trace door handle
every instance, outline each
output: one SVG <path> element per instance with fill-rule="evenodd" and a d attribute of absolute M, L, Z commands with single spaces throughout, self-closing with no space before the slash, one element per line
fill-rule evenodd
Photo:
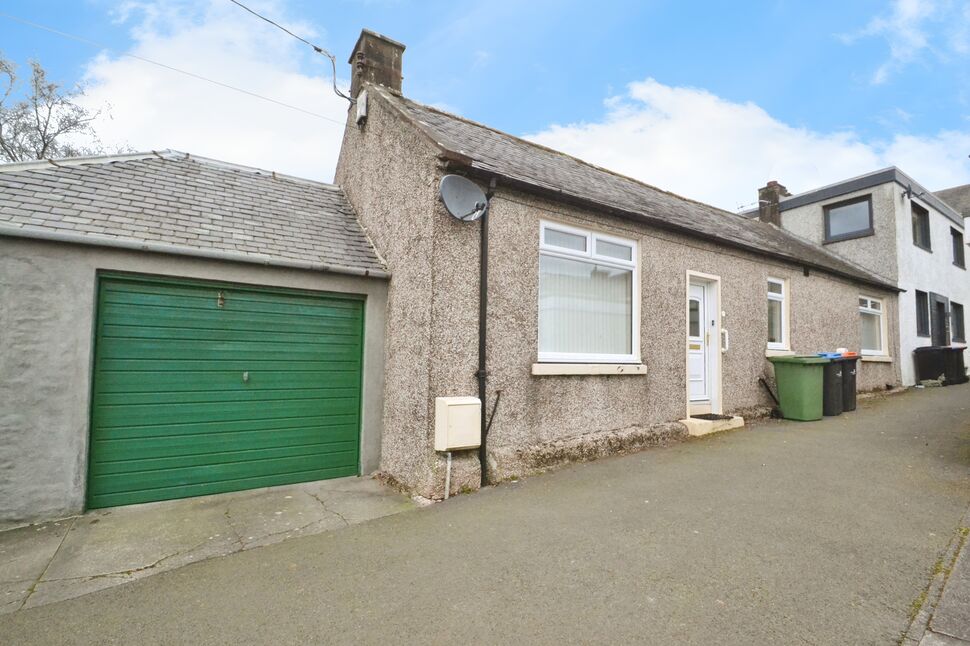
<path fill-rule="evenodd" d="M 249 381 L 249 372 L 245 370 L 242 374 L 242 379 L 244 383 L 248 383 Z"/>

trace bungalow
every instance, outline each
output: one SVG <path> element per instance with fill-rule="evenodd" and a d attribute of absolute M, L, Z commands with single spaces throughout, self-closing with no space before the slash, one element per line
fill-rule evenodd
<path fill-rule="evenodd" d="M 334 186 L 170 152 L 6 165 L 0 169 L 0 520 L 48 518 L 103 507 L 379 471 L 420 496 L 443 497 L 447 459 L 434 448 L 436 404 L 439 397 L 480 395 L 485 443 L 479 450 L 455 454 L 450 489 L 475 488 L 561 462 L 646 446 L 687 434 L 679 419 L 706 414 L 758 414 L 771 404 L 758 379 L 772 372 L 766 357 L 878 343 L 883 353 L 860 366 L 859 389 L 880 389 L 900 382 L 896 282 L 783 229 L 693 201 L 406 98 L 401 93 L 403 45 L 365 30 L 354 49 L 350 108 Z M 487 216 L 472 224 L 449 216 L 439 197 L 439 182 L 448 174 L 465 176 L 489 193 Z"/>
<path fill-rule="evenodd" d="M 897 316 L 897 287 L 893 281 L 784 230 L 678 196 L 405 97 L 401 85 L 404 45 L 364 30 L 351 57 L 353 98 L 335 177 L 391 274 L 387 312 L 382 470 L 413 491 L 432 498 L 443 495 L 445 458 L 434 450 L 435 398 L 480 394 L 486 418 L 483 450 L 455 457 L 452 487 L 475 487 L 539 469 L 551 463 L 648 445 L 685 432 L 675 421 L 690 415 L 763 411 L 770 402 L 758 379 L 772 370 L 765 355 L 861 347 L 870 332 L 882 352 L 861 364 L 858 387 L 867 391 L 899 383 Z M 490 194 L 489 212 L 479 226 L 450 217 L 438 196 L 440 180 L 447 174 L 465 175 Z"/>

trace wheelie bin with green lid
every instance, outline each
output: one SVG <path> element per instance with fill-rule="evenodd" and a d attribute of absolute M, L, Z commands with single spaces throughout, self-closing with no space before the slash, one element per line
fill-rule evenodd
<path fill-rule="evenodd" d="M 774 367 L 781 415 L 786 419 L 805 421 L 820 420 L 823 416 L 823 369 L 829 363 L 829 359 L 816 356 L 780 356 L 769 358 Z"/>

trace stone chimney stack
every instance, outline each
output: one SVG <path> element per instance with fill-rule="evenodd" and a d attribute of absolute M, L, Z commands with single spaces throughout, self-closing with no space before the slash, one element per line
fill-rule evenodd
<path fill-rule="evenodd" d="M 351 97 L 356 98 L 365 83 L 371 83 L 383 86 L 400 95 L 402 87 L 402 57 L 406 46 L 371 30 L 363 29 L 349 59 L 352 69 Z"/>
<path fill-rule="evenodd" d="M 776 181 L 773 180 L 768 182 L 766 186 L 759 189 L 758 194 L 758 216 L 761 221 L 771 223 L 781 227 L 781 222 L 780 199 L 791 195 L 787 189 Z"/>

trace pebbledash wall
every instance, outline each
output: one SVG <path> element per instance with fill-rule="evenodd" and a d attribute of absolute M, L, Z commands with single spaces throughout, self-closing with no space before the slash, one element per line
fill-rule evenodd
<path fill-rule="evenodd" d="M 489 478 L 494 481 L 540 469 L 553 463 L 648 445 L 685 432 L 675 421 L 686 416 L 686 296 L 688 271 L 720 275 L 724 326 L 730 333 L 730 350 L 723 355 L 724 412 L 764 411 L 770 403 L 757 378 L 772 371 L 766 356 L 768 275 L 789 280 L 792 350 L 804 353 L 860 345 L 859 294 L 882 298 L 889 317 L 896 317 L 896 293 L 866 288 L 813 270 L 807 278 L 797 266 L 508 189 L 499 181 L 490 208 L 488 310 L 488 400 L 482 408 L 490 413 L 498 390 L 502 393 L 488 438 Z M 373 92 L 364 127 L 348 122 L 336 177 L 392 274 L 388 302 L 382 471 L 420 495 L 438 498 L 443 494 L 444 460 L 433 451 L 434 397 L 476 394 L 479 225 L 457 222 L 437 200 L 437 183 L 446 172 L 433 143 Z M 596 376 L 535 376 L 530 368 L 537 360 L 539 254 L 539 223 L 543 218 L 637 240 L 639 247 L 640 347 L 647 374 Z M 880 389 L 899 382 L 898 362 L 860 363 L 859 389 Z M 478 486 L 480 476 L 476 453 L 455 454 L 453 489 Z M 898 340 L 889 325 L 889 355 L 897 353 Z"/>
<path fill-rule="evenodd" d="M 76 514 L 84 510 L 89 430 L 89 412 L 98 271 L 118 271 L 152 275 L 213 280 L 252 285 L 359 294 L 366 295 L 361 433 L 361 466 L 364 474 L 379 468 L 383 402 L 384 313 L 387 285 L 385 280 L 253 264 L 0 236 L 0 367 L 0 465 L 0 520 L 9 521 L 56 518 Z"/>
<path fill-rule="evenodd" d="M 900 339 L 898 358 L 902 384 L 908 386 L 916 384 L 916 376 L 913 349 L 933 344 L 929 336 L 918 336 L 915 290 L 937 293 L 970 308 L 970 272 L 953 264 L 951 227 L 963 231 L 963 226 L 945 216 L 929 202 L 907 197 L 905 188 L 894 180 L 880 185 L 851 192 L 783 211 L 781 215 L 783 228 L 817 244 L 824 243 L 824 206 L 868 195 L 872 195 L 873 235 L 825 244 L 831 251 L 897 284 L 904 292 L 899 295 L 898 315 L 891 319 Z M 929 211 L 932 253 L 913 244 L 911 204 L 915 201 Z M 970 351 L 965 350 L 965 363 L 970 364 Z M 954 341 L 953 346 L 967 346 Z"/>

